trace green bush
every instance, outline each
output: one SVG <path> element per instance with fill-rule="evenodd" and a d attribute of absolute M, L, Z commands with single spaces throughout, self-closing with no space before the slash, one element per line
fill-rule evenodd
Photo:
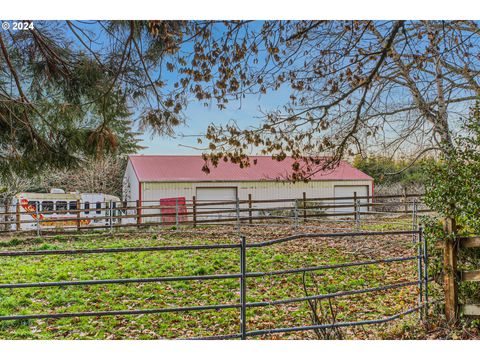
<path fill-rule="evenodd" d="M 439 161 L 427 165 L 427 170 L 429 175 L 426 179 L 426 194 L 424 198 L 426 205 L 437 213 L 437 217 L 433 217 L 423 220 L 426 224 L 426 236 L 432 250 L 434 242 L 446 238 L 441 226 L 439 219 L 448 217 L 456 219 L 459 235 L 467 236 L 480 233 L 480 107 L 477 103 L 459 134 L 454 140 L 453 145 L 443 144 L 443 155 Z M 460 270 L 467 270 L 480 269 L 480 249 L 460 249 L 458 262 Z M 480 302 L 480 286 L 476 283 L 468 283 L 462 282 L 459 287 L 460 302 Z M 441 273 L 441 254 L 435 259 L 434 257 L 431 266 L 432 274 L 436 276 Z"/>

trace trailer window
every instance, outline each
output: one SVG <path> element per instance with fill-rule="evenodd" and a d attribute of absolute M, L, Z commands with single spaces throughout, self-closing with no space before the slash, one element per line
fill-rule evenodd
<path fill-rule="evenodd" d="M 68 203 L 65 201 L 57 201 L 56 204 L 56 210 L 60 212 L 61 213 L 65 213 L 68 209 Z"/>
<path fill-rule="evenodd" d="M 69 204 L 69 209 L 72 210 L 77 210 L 77 202 L 75 201 L 70 201 Z"/>
<path fill-rule="evenodd" d="M 42 211 L 54 211 L 54 202 L 52 201 L 43 201 L 41 204 Z"/>
<path fill-rule="evenodd" d="M 118 213 L 116 209 L 116 202 L 111 202 L 112 214 L 113 218 L 114 217 L 118 216 Z M 114 222 L 117 219 L 113 219 Z"/>
<path fill-rule="evenodd" d="M 85 209 L 84 213 L 87 214 L 89 214 L 89 211 L 86 209 L 90 209 L 90 204 L 89 202 L 85 202 L 84 205 L 84 209 Z"/>
<path fill-rule="evenodd" d="M 96 203 L 96 207 L 97 211 L 96 209 L 96 214 L 101 214 L 101 210 L 97 210 L 100 209 L 101 209 L 101 203 L 99 202 Z"/>
<path fill-rule="evenodd" d="M 37 207 L 37 205 L 40 203 L 37 201 L 28 201 L 28 207 L 29 211 L 36 211 Z"/>

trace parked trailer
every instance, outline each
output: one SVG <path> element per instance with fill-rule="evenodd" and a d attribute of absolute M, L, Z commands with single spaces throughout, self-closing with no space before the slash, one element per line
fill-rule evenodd
<path fill-rule="evenodd" d="M 15 196 L 11 212 L 13 214 L 12 219 L 19 216 L 20 224 L 20 230 L 36 230 L 37 226 L 41 229 L 70 228 L 76 228 L 80 222 L 80 227 L 93 227 L 97 228 L 110 226 L 110 216 L 112 219 L 112 224 L 120 223 L 120 218 L 115 217 L 121 215 L 121 202 L 118 197 L 111 195 L 99 193 L 66 193 L 60 189 L 52 189 L 50 193 L 20 193 Z M 12 230 L 17 230 L 17 222 L 11 225 Z M 81 210 L 78 215 L 78 206 Z"/>

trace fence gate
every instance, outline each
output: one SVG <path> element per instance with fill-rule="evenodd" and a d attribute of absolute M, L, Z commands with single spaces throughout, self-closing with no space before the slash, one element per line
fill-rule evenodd
<path fill-rule="evenodd" d="M 248 243 L 246 238 L 242 237 L 241 255 L 240 308 L 240 333 L 235 336 L 243 339 L 256 336 L 305 331 L 312 330 L 337 328 L 378 324 L 384 323 L 398 319 L 405 315 L 418 312 L 420 320 L 425 319 L 428 313 L 429 294 L 428 289 L 428 253 L 421 226 L 418 230 L 404 231 L 372 232 L 328 233 L 315 233 L 299 234 L 265 241 L 258 243 Z M 301 239 L 335 238 L 346 237 L 369 237 L 376 236 L 387 237 L 396 235 L 411 235 L 416 245 L 416 253 L 409 256 L 383 258 L 379 259 L 313 266 L 264 272 L 249 272 L 246 265 L 248 250 L 257 248 L 264 248 Z M 393 315 L 375 319 L 318 324 L 288 327 L 280 327 L 258 330 L 246 328 L 246 315 L 247 309 L 278 305 L 288 304 L 318 300 L 341 298 L 356 295 L 373 293 L 404 288 L 416 286 L 418 290 L 418 297 L 416 305 Z M 301 273 L 305 274 L 324 270 L 333 271 L 340 269 L 394 263 L 404 263 L 409 262 L 416 266 L 417 279 L 393 283 L 387 283 L 372 287 L 311 295 L 301 297 L 255 302 L 246 302 L 247 283 L 250 279 L 275 275 L 283 275 Z M 207 338 L 219 338 L 215 336 Z"/>
<path fill-rule="evenodd" d="M 184 312 L 195 312 L 230 309 L 238 310 L 238 331 L 231 334 L 217 334 L 203 339 L 244 339 L 264 335 L 346 327 L 373 324 L 379 324 L 389 322 L 411 313 L 418 312 L 421 319 L 425 316 L 428 310 L 428 254 L 425 240 L 421 228 L 406 231 L 315 233 L 305 233 L 254 242 L 242 235 L 240 242 L 230 243 L 139 247 L 58 249 L 48 250 L 4 251 L 0 252 L 0 267 L 2 258 L 21 257 L 45 257 L 58 256 L 60 262 L 62 256 L 77 256 L 93 254 L 135 253 L 146 252 L 153 253 L 187 251 L 216 251 L 227 249 L 237 252 L 238 271 L 229 273 L 213 274 L 151 277 L 143 278 L 98 279 L 84 280 L 67 280 L 47 282 L 34 282 L 0 283 L 0 291 L 7 289 L 85 286 L 99 284 L 107 285 L 175 282 L 214 281 L 229 279 L 237 279 L 239 299 L 226 303 L 217 302 L 212 304 L 175 307 L 75 312 L 53 312 L 46 308 L 43 313 L 29 314 L 6 314 L 0 316 L 0 322 L 12 320 L 48 319 L 83 317 L 95 317 Z M 342 298 L 362 294 L 368 294 L 407 287 L 418 287 L 418 298 L 415 305 L 398 313 L 375 319 L 329 323 L 306 324 L 297 326 L 276 326 L 266 329 L 259 329 L 249 325 L 248 315 L 249 309 L 259 309 L 271 306 L 300 303 L 316 300 Z M 303 267 L 278 269 L 270 271 L 252 271 L 248 266 L 252 251 L 266 251 L 280 244 L 286 244 L 303 239 L 317 240 L 324 239 L 381 237 L 386 238 L 393 236 L 411 236 L 416 245 L 416 251 L 409 256 L 389 257 L 340 263 L 314 264 Z M 393 283 L 384 282 L 376 286 L 313 294 L 299 297 L 274 298 L 258 301 L 249 300 L 249 291 L 252 291 L 251 281 L 260 278 L 293 274 L 303 274 L 383 264 L 410 263 L 417 267 L 417 278 Z M 192 302 L 196 300 L 192 293 Z"/>

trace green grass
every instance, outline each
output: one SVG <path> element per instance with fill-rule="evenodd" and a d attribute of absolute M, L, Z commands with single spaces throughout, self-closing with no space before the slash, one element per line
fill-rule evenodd
<path fill-rule="evenodd" d="M 239 303 L 239 279 L 225 279 L 208 281 L 51 287 L 47 288 L 0 289 L 0 315 L 162 308 L 212 304 Z M 0 257 L 0 275 L 2 283 L 44 282 L 74 280 L 214 274 L 239 272 L 239 249 L 222 250 L 182 251 L 48 256 L 38 257 Z M 218 310 L 212 311 L 106 317 L 58 319 L 0 322 L 0 338 L 7 339 L 142 339 L 171 338 L 238 333 L 239 310 Z M 179 234 L 143 236 L 122 236 L 114 237 L 104 234 L 88 236 L 58 236 L 51 238 L 11 239 L 0 243 L 1 250 L 35 250 L 168 245 L 237 241 L 230 238 L 203 239 Z M 321 242 L 303 241 L 247 251 L 247 271 L 261 271 L 346 262 L 358 260 L 359 256 Z M 415 280 L 413 264 L 395 264 L 363 266 L 316 272 L 315 277 L 319 292 L 323 293 L 377 286 L 386 283 Z M 404 288 L 386 292 L 338 298 L 332 302 L 337 313 L 337 322 L 384 317 L 402 311 L 415 303 L 415 288 Z M 310 324 L 309 309 L 305 302 L 285 305 L 249 309 L 247 313 L 247 326 L 249 330 Z M 247 300 L 254 302 L 305 296 L 301 274 L 248 279 Z M 365 330 L 363 337 L 383 337 L 382 333 L 370 328 Z M 292 335 L 278 335 L 282 338 L 308 338 L 313 334 L 297 333 Z M 307 282 L 310 295 L 316 292 L 312 279 L 308 277 Z M 358 333 L 350 332 L 349 337 L 358 337 Z"/>
<path fill-rule="evenodd" d="M 383 231 L 406 230 L 410 230 L 412 226 L 412 221 L 411 217 L 405 217 L 393 218 L 389 221 L 384 219 L 383 221 L 377 221 L 373 222 L 361 221 L 361 231 Z"/>

